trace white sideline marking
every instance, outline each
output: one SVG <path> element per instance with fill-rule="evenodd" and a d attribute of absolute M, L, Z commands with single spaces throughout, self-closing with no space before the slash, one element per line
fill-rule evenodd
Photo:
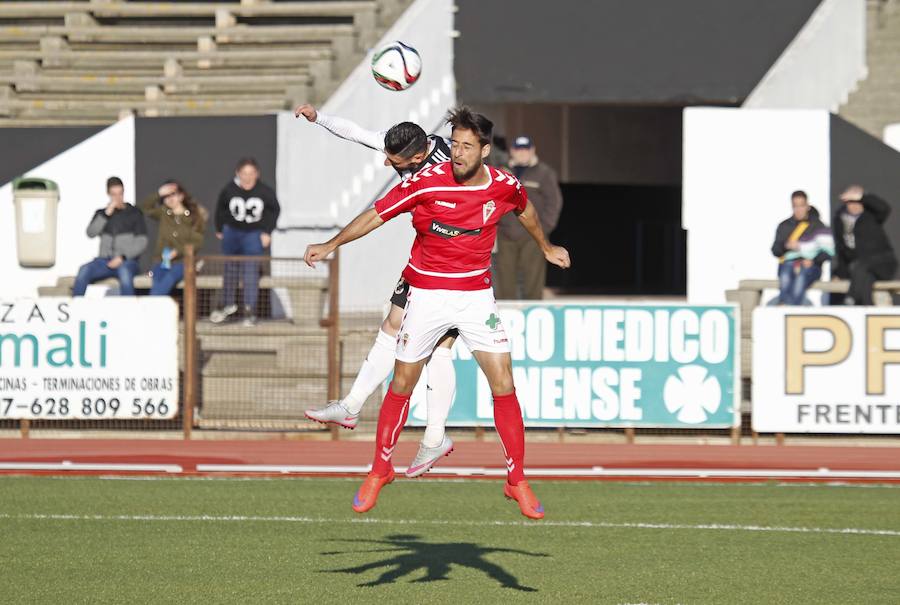
<path fill-rule="evenodd" d="M 481 527 L 504 526 L 527 527 L 558 527 L 616 529 L 704 530 L 788 533 L 862 535 L 900 537 L 900 530 L 852 528 L 831 528 L 718 524 L 626 523 L 583 521 L 539 521 L 533 522 L 496 520 L 492 521 L 435 520 L 360 518 L 338 519 L 300 516 L 188 515 L 89 515 L 67 514 L 23 514 L 19 515 L 0 513 L 0 519 L 23 520 L 132 521 L 169 522 L 259 522 L 325 524 L 426 525 Z"/>
<path fill-rule="evenodd" d="M 843 479 L 900 480 L 900 471 L 882 470 L 865 471 L 820 469 L 721 469 L 605 468 L 597 466 L 590 468 L 534 468 L 525 470 L 526 475 L 534 477 L 595 477 L 712 478 L 748 479 L 752 478 Z M 180 474 L 184 472 L 183 467 L 175 464 L 75 463 L 64 460 L 52 463 L 22 462 L 0 462 L 0 471 L 46 471 L 135 472 L 159 472 L 171 474 Z M 372 466 L 281 465 L 197 464 L 197 471 L 202 473 L 271 474 L 295 474 L 316 475 L 320 474 L 357 475 L 367 474 Z M 434 467 L 430 473 L 430 477 L 505 477 L 507 473 L 505 468 L 457 467 Z M 394 467 L 397 473 L 402 474 L 406 468 Z"/>
<path fill-rule="evenodd" d="M 868 479 L 900 479 L 900 471 L 845 471 L 822 468 L 813 470 L 805 469 L 790 470 L 742 469 L 706 469 L 624 468 L 607 469 L 602 467 L 586 468 L 533 468 L 524 470 L 526 475 L 548 477 L 679 477 L 702 478 L 845 478 Z M 370 471 L 371 466 L 337 466 L 283 465 L 197 464 L 197 472 L 308 474 L 364 474 Z M 433 476 L 451 475 L 464 477 L 473 476 L 506 476 L 506 469 L 499 468 L 434 466 L 429 474 Z M 402 473 L 407 469 L 395 467 L 395 472 Z"/>
<path fill-rule="evenodd" d="M 51 475 L 39 477 L 43 480 L 70 481 L 88 481 L 92 480 L 119 481 L 241 482 L 264 482 L 285 481 L 280 477 L 258 476 L 175 475 L 134 475 L 58 476 Z M 678 483 L 679 487 L 688 487 L 706 489 L 726 487 L 731 488 L 756 489 L 783 488 L 837 488 L 860 489 L 900 489 L 900 484 L 892 483 L 863 483 L 832 481 L 820 481 L 816 482 L 742 483 L 724 482 Z M 346 476 L 332 477 L 291 476 L 290 481 L 323 481 L 356 482 L 359 478 Z M 450 477 L 430 476 L 427 483 L 468 483 L 468 479 L 461 477 Z M 617 485 L 658 488 L 662 482 L 654 481 L 617 481 Z M 0 475 L 0 481 L 33 478 L 26 475 Z M 565 481 L 550 478 L 541 480 L 541 484 L 561 484 Z M 672 485 L 671 481 L 662 484 Z"/>
<path fill-rule="evenodd" d="M 0 462 L 0 471 L 18 470 L 27 471 L 83 471 L 136 472 L 151 472 L 182 473 L 183 469 L 180 465 L 170 464 L 129 464 L 107 463 L 75 463 L 65 460 L 58 463 L 24 463 Z"/>

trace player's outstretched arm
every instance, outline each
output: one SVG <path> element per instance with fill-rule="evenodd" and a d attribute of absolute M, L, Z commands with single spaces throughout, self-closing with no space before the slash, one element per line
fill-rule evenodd
<path fill-rule="evenodd" d="M 308 121 L 319 125 L 340 138 L 354 142 L 378 151 L 382 151 L 384 147 L 384 139 L 385 133 L 368 130 L 350 120 L 334 116 L 330 116 L 318 111 L 312 104 L 302 104 L 295 109 L 295 117 L 303 117 Z"/>
<path fill-rule="evenodd" d="M 534 208 L 533 204 L 529 201 L 526 206 L 524 211 L 518 214 L 519 221 L 526 230 L 537 243 L 544 254 L 547 261 L 564 269 L 570 267 L 571 263 L 568 251 L 563 247 L 550 244 L 547 240 L 543 231 L 538 215 Z"/>
<path fill-rule="evenodd" d="M 385 221 L 380 217 L 373 207 L 358 216 L 346 226 L 335 236 L 327 242 L 319 244 L 313 244 L 308 246 L 304 255 L 304 260 L 310 267 L 314 267 L 315 263 L 322 260 L 340 246 L 360 238 L 382 225 Z"/>

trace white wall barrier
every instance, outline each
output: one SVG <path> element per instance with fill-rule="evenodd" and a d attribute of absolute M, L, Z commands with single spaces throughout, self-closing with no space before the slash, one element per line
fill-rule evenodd
<path fill-rule="evenodd" d="M 684 112 L 683 192 L 683 226 L 688 236 L 687 284 L 688 300 L 693 303 L 712 303 L 724 301 L 724 291 L 736 288 L 741 278 L 776 278 L 777 260 L 770 251 L 777 225 L 791 214 L 790 195 L 793 190 L 804 189 L 826 224 L 830 223 L 830 115 L 825 110 L 757 110 L 714 108 L 688 108 Z"/>
<path fill-rule="evenodd" d="M 0 187 L 0 272 L 4 277 L 3 296 L 36 296 L 38 286 L 54 286 L 57 277 L 75 275 L 80 265 L 94 258 L 98 252 L 99 240 L 86 236 L 86 229 L 94 211 L 107 205 L 106 181 L 109 176 L 118 176 L 124 181 L 126 201 L 133 201 L 135 193 L 135 163 L 134 118 L 127 118 L 105 129 L 47 161 L 26 172 L 24 176 L 40 177 L 55 181 L 59 185 L 60 197 L 57 219 L 57 253 L 55 266 L 48 268 L 23 268 L 19 266 L 16 250 L 16 226 L 11 182 Z"/>
<path fill-rule="evenodd" d="M 886 144 L 898 151 L 900 151 L 900 123 L 896 124 L 892 124 L 887 126 L 884 131 L 884 135 L 883 139 Z"/>

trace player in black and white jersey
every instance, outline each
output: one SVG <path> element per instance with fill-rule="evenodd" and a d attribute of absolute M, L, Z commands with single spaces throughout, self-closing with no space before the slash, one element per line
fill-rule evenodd
<path fill-rule="evenodd" d="M 363 128 L 351 120 L 324 114 L 311 105 L 307 104 L 298 107 L 295 111 L 296 117 L 303 116 L 309 121 L 321 126 L 336 136 L 385 153 L 385 166 L 393 167 L 403 180 L 421 169 L 450 160 L 450 148 L 448 139 L 436 134 L 426 135 L 420 126 L 411 122 L 402 122 L 385 131 L 374 131 Z"/>
<path fill-rule="evenodd" d="M 451 156 L 449 141 L 443 137 L 435 134 L 427 135 L 419 125 L 411 122 L 402 122 L 385 131 L 370 131 L 347 119 L 324 114 L 311 105 L 305 104 L 295 110 L 295 117 L 303 116 L 307 121 L 320 125 L 336 136 L 385 153 L 385 165 L 393 168 L 403 180 L 410 178 L 418 171 L 449 160 Z M 401 277 L 391 297 L 391 309 L 347 396 L 340 401 L 330 402 L 325 408 L 306 410 L 306 417 L 319 422 L 332 423 L 351 429 L 356 426 L 360 411 L 367 398 L 386 380 L 394 366 L 397 338 L 407 300 L 409 285 Z M 458 333 L 454 328 L 441 340 L 427 365 L 427 417 L 425 433 L 418 453 L 407 472 L 407 476 L 417 476 L 427 471 L 438 460 L 452 450 L 453 443 L 445 433 L 445 424 L 455 393 L 455 374 L 450 351 Z"/>

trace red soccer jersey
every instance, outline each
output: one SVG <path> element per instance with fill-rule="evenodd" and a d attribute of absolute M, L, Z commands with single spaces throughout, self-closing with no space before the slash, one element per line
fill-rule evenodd
<path fill-rule="evenodd" d="M 387 221 L 404 212 L 413 212 L 413 225 L 417 233 L 403 276 L 412 286 L 425 289 L 479 290 L 491 287 L 491 251 L 495 241 L 497 224 L 503 215 L 514 210 L 524 211 L 527 203 L 527 193 L 514 176 L 487 165 L 488 183 L 478 186 L 461 186 L 454 180 L 451 163 L 441 163 L 420 171 L 412 177 L 395 187 L 375 203 L 375 208 L 381 218 Z"/>

